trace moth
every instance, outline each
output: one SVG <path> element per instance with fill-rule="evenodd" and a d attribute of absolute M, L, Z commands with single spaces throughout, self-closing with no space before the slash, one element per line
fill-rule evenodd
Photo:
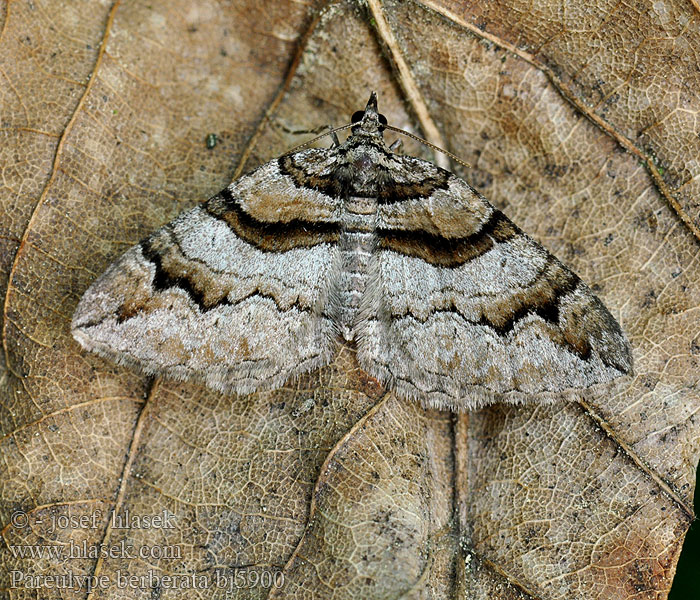
<path fill-rule="evenodd" d="M 425 406 L 466 411 L 494 402 L 549 401 L 632 372 L 630 347 L 617 321 L 580 278 L 526 234 L 461 178 L 423 159 L 394 153 L 383 138 L 387 118 L 377 112 L 377 97 L 373 92 L 364 110 L 354 114 L 348 139 L 329 148 L 313 148 L 287 153 L 240 178 L 206 202 L 178 216 L 125 253 L 95 281 L 80 300 L 72 320 L 72 335 L 86 349 L 145 372 L 179 380 L 195 380 L 226 394 L 243 394 L 280 387 L 292 378 L 330 363 L 342 340 L 354 345 L 360 367 L 400 397 L 420 400 Z"/>

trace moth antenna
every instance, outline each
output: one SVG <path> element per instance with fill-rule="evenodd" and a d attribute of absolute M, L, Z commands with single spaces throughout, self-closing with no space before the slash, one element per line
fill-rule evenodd
<path fill-rule="evenodd" d="M 471 165 L 467 163 L 454 154 L 437 146 L 418 136 L 402 129 L 387 125 L 383 125 L 384 129 L 393 131 L 411 138 L 428 147 L 447 156 L 465 168 L 470 169 Z M 326 136 L 331 135 L 335 146 L 339 145 L 339 140 L 336 133 L 352 127 L 354 123 L 344 125 L 334 128 L 330 128 L 329 131 L 323 133 L 308 141 L 294 147 L 284 153 L 284 156 L 305 148 Z M 396 145 L 395 141 L 391 147 L 392 151 Z"/>
<path fill-rule="evenodd" d="M 339 141 L 336 132 L 344 130 L 349 128 L 353 126 L 353 123 L 330 129 L 326 132 L 308 141 L 294 147 L 284 153 L 284 155 L 287 155 L 307 147 L 319 140 L 329 135 L 333 136 L 333 143 L 339 145 Z"/>
<path fill-rule="evenodd" d="M 471 165 L 462 160 L 454 154 L 437 146 L 418 136 L 407 131 L 388 125 L 384 125 L 384 128 L 404 135 L 415 140 L 424 145 L 447 156 L 456 162 L 468 169 L 470 169 Z"/>

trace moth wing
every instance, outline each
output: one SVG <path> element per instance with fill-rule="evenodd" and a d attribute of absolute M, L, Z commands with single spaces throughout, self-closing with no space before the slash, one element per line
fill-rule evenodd
<path fill-rule="evenodd" d="M 328 363 L 334 348 L 332 325 L 321 313 L 333 265 L 339 231 L 337 201 L 320 192 L 298 186 L 279 160 L 264 165 L 235 182 L 207 202 L 184 213 L 126 252 L 87 290 L 76 309 L 72 323 L 72 333 L 83 347 L 120 363 L 175 379 L 195 379 L 226 393 L 249 393 L 258 389 L 280 386 L 290 377 Z M 328 167 L 327 150 L 315 149 L 302 152 L 308 171 L 323 174 Z"/>
<path fill-rule="evenodd" d="M 516 402 L 560 398 L 564 390 L 583 388 L 619 377 L 632 369 L 630 348 L 618 323 L 585 283 L 540 245 L 531 239 L 465 182 L 430 163 L 409 157 L 397 157 L 394 179 L 380 204 L 378 216 L 378 246 L 373 265 L 373 285 L 363 299 L 363 316 L 359 332 L 358 358 L 364 369 L 405 396 L 419 399 L 428 406 L 470 409 L 496 401 Z M 431 190 L 422 185 L 411 189 L 411 181 L 431 181 Z M 392 196 L 391 186 L 400 191 Z"/>

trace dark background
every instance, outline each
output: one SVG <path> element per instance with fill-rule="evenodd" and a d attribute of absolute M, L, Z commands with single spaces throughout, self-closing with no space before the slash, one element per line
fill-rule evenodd
<path fill-rule="evenodd" d="M 679 561 L 669 600 L 700 600 L 700 523 L 696 520 L 692 525 L 686 536 L 682 552 Z M 700 474 L 700 465 L 696 474 L 696 483 L 694 503 L 696 516 L 700 510 L 700 493 L 698 489 Z"/>

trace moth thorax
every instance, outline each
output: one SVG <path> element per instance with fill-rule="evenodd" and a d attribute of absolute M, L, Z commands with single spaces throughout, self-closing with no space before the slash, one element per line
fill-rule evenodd
<path fill-rule="evenodd" d="M 351 181 L 349 187 L 350 193 L 357 196 L 372 197 L 376 197 L 380 188 L 387 183 L 388 174 L 386 165 L 382 164 L 382 157 L 373 146 L 371 147 L 356 151 L 348 163 L 349 171 L 351 174 Z"/>

